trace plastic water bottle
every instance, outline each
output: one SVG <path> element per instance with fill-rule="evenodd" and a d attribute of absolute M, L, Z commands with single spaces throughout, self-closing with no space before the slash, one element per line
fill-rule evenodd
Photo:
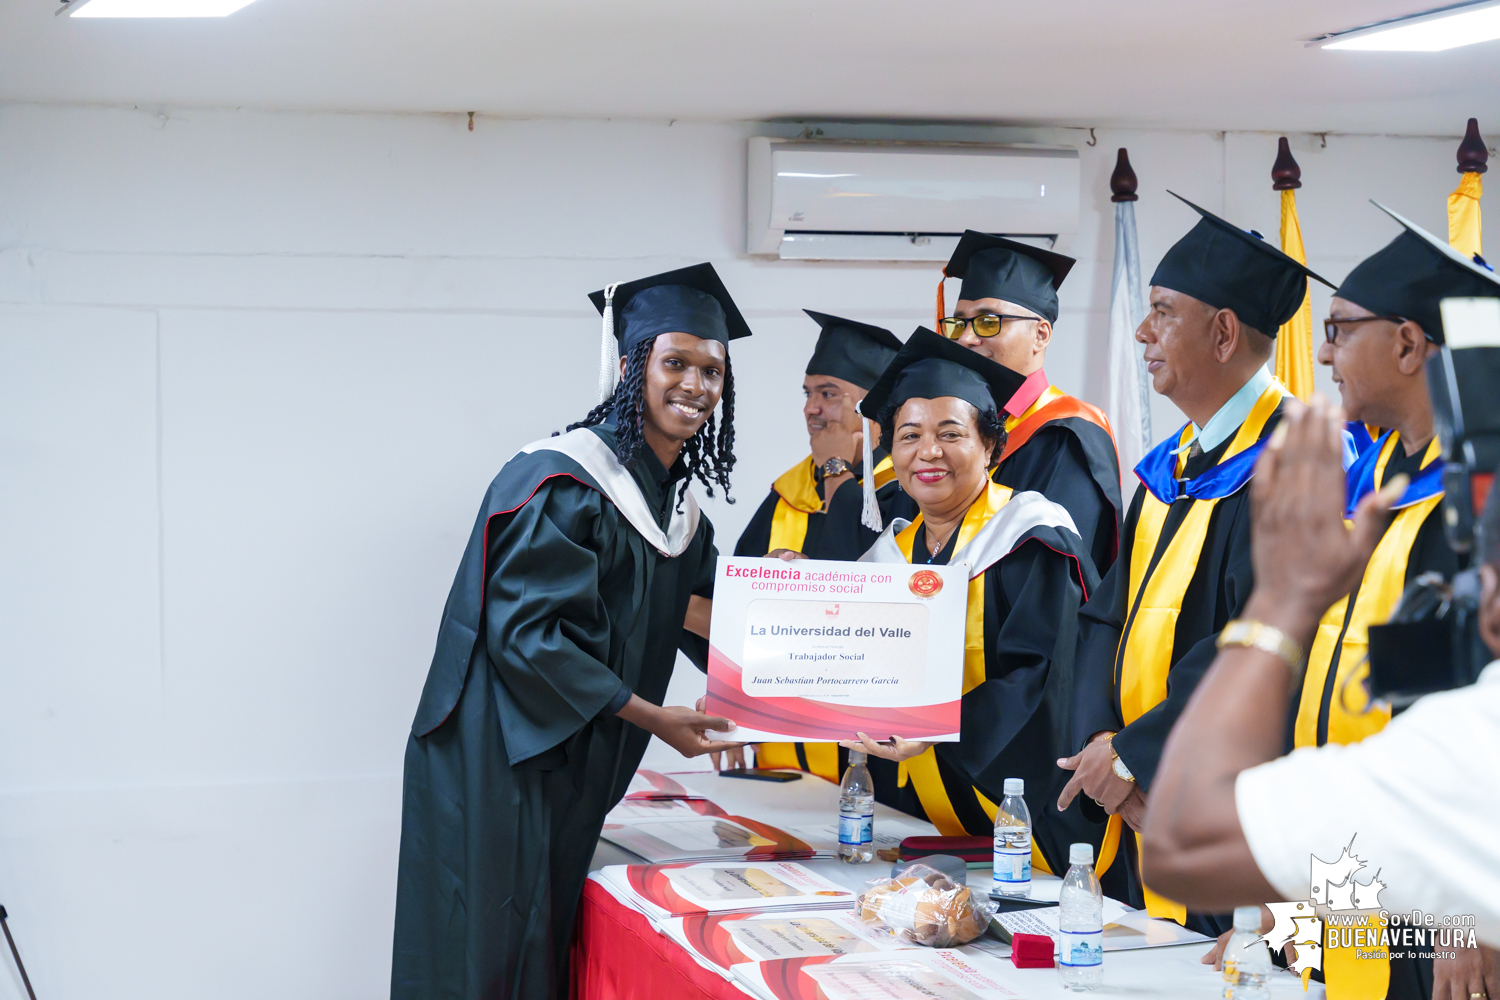
<path fill-rule="evenodd" d="M 848 761 L 849 765 L 840 784 L 839 847 L 839 860 L 851 864 L 868 863 L 874 859 L 873 831 L 874 795 L 873 782 L 866 763 L 867 756 L 863 751 L 850 750 Z"/>
<path fill-rule="evenodd" d="M 1234 931 L 1223 953 L 1222 966 L 1224 983 L 1222 997 L 1226 1000 L 1270 1000 L 1268 979 L 1272 965 L 1270 953 L 1260 933 L 1261 915 L 1259 906 L 1244 906 L 1234 909 Z"/>
<path fill-rule="evenodd" d="M 1025 897 L 1030 895 L 1032 826 L 1028 808 L 1023 797 L 1025 780 L 1018 778 L 1007 778 L 1004 782 L 1004 796 L 996 813 L 993 846 L 993 891 L 1004 896 Z"/>
<path fill-rule="evenodd" d="M 1093 869 L 1093 849 L 1091 844 L 1074 844 L 1070 848 L 1070 866 L 1060 890 L 1060 956 L 1058 966 L 1062 984 L 1070 990 L 1081 991 L 1097 989 L 1102 981 L 1102 890 Z"/>

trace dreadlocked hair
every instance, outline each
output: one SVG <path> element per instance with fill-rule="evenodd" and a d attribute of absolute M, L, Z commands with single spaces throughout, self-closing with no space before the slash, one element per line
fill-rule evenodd
<path fill-rule="evenodd" d="M 614 453 L 622 465 L 628 465 L 637 458 L 645 444 L 643 429 L 645 418 L 644 386 L 647 363 L 655 338 L 639 342 L 627 355 L 624 375 L 611 397 L 593 408 L 582 420 L 567 426 L 567 430 L 589 427 L 613 420 L 617 429 Z M 723 422 L 712 412 L 703 426 L 684 445 L 681 456 L 688 474 L 679 491 L 679 509 L 694 478 L 702 484 L 708 497 L 713 497 L 715 484 L 723 489 L 727 503 L 736 502 L 729 494 L 729 476 L 735 466 L 733 421 L 735 396 L 732 366 L 727 365 L 721 402 Z"/>
<path fill-rule="evenodd" d="M 977 429 L 982 439 L 992 443 L 989 465 L 993 468 L 1002 453 L 1008 437 L 1004 420 L 993 406 L 981 408 L 968 404 L 975 411 Z M 881 428 L 882 442 L 892 442 L 886 447 L 893 447 L 895 438 L 894 431 L 894 419 L 900 407 L 893 404 L 888 404 L 881 408 L 876 417 L 876 421 Z"/>

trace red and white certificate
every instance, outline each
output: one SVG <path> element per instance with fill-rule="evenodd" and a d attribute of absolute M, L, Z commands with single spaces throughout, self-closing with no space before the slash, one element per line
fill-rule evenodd
<path fill-rule="evenodd" d="M 959 740 L 968 582 L 968 565 L 935 566 L 805 560 L 758 559 L 719 556 L 711 621 L 707 711 L 733 719 L 739 727 L 726 738 L 749 742 L 784 740 L 832 741 L 854 739 L 857 730 L 880 740 L 896 735 L 906 739 L 942 742 Z"/>

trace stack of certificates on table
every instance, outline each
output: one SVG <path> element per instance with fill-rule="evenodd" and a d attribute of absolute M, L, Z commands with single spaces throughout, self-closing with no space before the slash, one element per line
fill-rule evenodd
<path fill-rule="evenodd" d="M 883 953 L 789 958 L 733 965 L 732 979 L 755 996 L 770 1000 L 866 1000 L 870 998 L 927 998 L 931 1000 L 1012 1000 L 1027 994 L 1010 962 L 972 947 L 957 949 L 912 949 Z"/>
<path fill-rule="evenodd" d="M 594 875 L 612 895 L 648 916 L 653 922 L 689 915 L 853 908 L 856 893 L 796 862 L 770 860 L 738 864 L 722 863 L 606 866 Z"/>
<path fill-rule="evenodd" d="M 631 780 L 625 796 L 626 801 L 686 799 L 697 798 L 672 777 L 654 771 L 642 769 L 636 771 Z"/>
<path fill-rule="evenodd" d="M 600 837 L 655 864 L 746 859 L 792 858 L 797 859 L 838 857 L 838 821 L 784 829 L 743 817 L 732 815 L 704 797 L 662 797 L 671 786 L 682 789 L 673 778 L 641 770 L 635 781 L 650 787 L 628 796 L 608 814 Z M 926 833 L 922 825 L 883 820 L 875 827 L 874 848 L 897 848 L 903 838 Z"/>
<path fill-rule="evenodd" d="M 1143 910 L 1133 910 L 1106 896 L 1103 900 L 1103 951 L 1108 952 L 1132 950 L 1198 942 L 1210 943 L 1211 939 L 1204 935 L 1185 928 L 1171 920 L 1152 918 Z M 1001 937 L 1007 941 L 1016 933 L 1052 936 L 1054 943 L 1060 942 L 1059 907 L 999 912 L 993 922 L 999 925 Z"/>
<path fill-rule="evenodd" d="M 716 913 L 670 918 L 655 922 L 656 929 L 678 944 L 701 965 L 729 979 L 734 965 L 784 959 L 853 954 L 874 954 L 920 947 L 861 920 L 853 909 L 776 911 L 769 913 Z"/>
<path fill-rule="evenodd" d="M 606 819 L 601 838 L 654 864 L 793 858 L 805 859 L 820 856 L 817 849 L 785 831 L 744 817 L 728 816 L 704 799 L 702 804 L 678 802 L 679 809 L 664 810 L 660 817 L 633 818 L 640 809 L 631 809 L 628 814 L 618 807 Z"/>

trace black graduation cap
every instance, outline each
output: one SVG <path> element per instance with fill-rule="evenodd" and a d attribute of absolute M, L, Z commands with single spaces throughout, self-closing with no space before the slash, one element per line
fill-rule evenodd
<path fill-rule="evenodd" d="M 945 276 L 963 278 L 959 299 L 968 300 L 996 298 L 1023 306 L 1052 322 L 1056 321 L 1058 310 L 1057 291 L 1075 263 L 1073 258 L 1023 243 L 966 229 L 944 270 Z"/>
<path fill-rule="evenodd" d="M 600 383 L 600 402 L 612 395 L 618 376 L 619 358 L 643 341 L 668 332 L 682 332 L 723 343 L 751 335 L 751 331 L 711 263 L 707 262 L 611 286 L 588 295 L 603 318 Z"/>
<path fill-rule="evenodd" d="M 1215 307 L 1234 310 L 1241 322 L 1274 339 L 1281 325 L 1294 315 L 1307 294 L 1306 278 L 1313 278 L 1332 288 L 1333 284 L 1265 241 L 1259 234 L 1242 230 L 1173 192 L 1169 192 L 1200 214 L 1201 220 L 1164 255 L 1149 283 L 1183 293 Z"/>
<path fill-rule="evenodd" d="M 847 381 L 867 390 L 871 388 L 902 346 L 901 341 L 891 332 L 883 328 L 810 310 L 803 311 L 822 328 L 814 351 L 804 374 L 829 376 Z"/>
<path fill-rule="evenodd" d="M 912 398 L 936 398 L 951 396 L 966 400 L 978 408 L 999 410 L 1024 385 L 1025 377 L 924 327 L 919 327 L 904 344 L 859 406 L 861 414 L 873 420 L 888 403 L 898 406 Z"/>
<path fill-rule="evenodd" d="M 1403 226 L 1405 230 L 1383 248 L 1357 265 L 1335 291 L 1335 295 L 1380 315 L 1394 315 L 1417 322 L 1431 341 L 1444 343 L 1439 302 L 1446 297 L 1500 297 L 1500 280 L 1493 271 L 1467 258 L 1449 244 L 1378 202 L 1371 202 Z"/>
<path fill-rule="evenodd" d="M 711 263 L 706 262 L 613 286 L 612 303 L 616 318 L 613 333 L 624 353 L 644 339 L 666 332 L 684 332 L 723 343 L 752 334 Z M 590 299 L 602 315 L 611 297 L 610 288 L 590 293 Z"/>

